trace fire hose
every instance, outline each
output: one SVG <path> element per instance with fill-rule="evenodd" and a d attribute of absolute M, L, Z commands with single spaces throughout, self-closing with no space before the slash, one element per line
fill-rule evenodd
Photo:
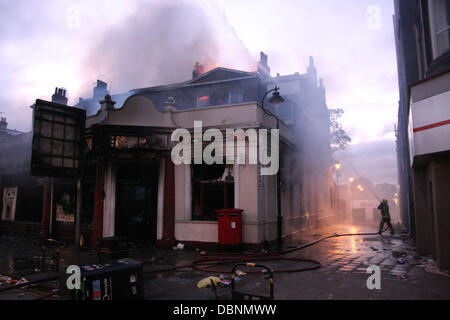
<path fill-rule="evenodd" d="M 203 254 L 203 256 L 209 256 L 209 258 L 198 259 L 189 264 L 160 269 L 150 270 L 144 270 L 144 273 L 156 273 L 171 272 L 182 269 L 191 269 L 204 272 L 213 273 L 230 274 L 233 272 L 226 270 L 218 270 L 211 267 L 225 265 L 238 262 L 257 261 L 278 261 L 282 260 L 287 261 L 291 261 L 303 263 L 311 263 L 313 266 L 290 269 L 285 269 L 273 270 L 273 273 L 289 273 L 309 271 L 318 269 L 322 266 L 319 261 L 307 259 L 282 257 L 282 256 L 317 244 L 323 241 L 331 238 L 349 236 L 363 236 L 380 235 L 377 233 L 351 233 L 339 234 L 335 233 L 335 234 L 323 237 L 319 239 L 279 253 L 249 253 L 236 256 L 217 256 L 217 254 L 213 254 L 209 255 Z M 144 260 L 141 262 L 145 265 L 153 261 L 151 260 Z M 260 273 L 260 271 L 250 271 L 246 273 Z"/>

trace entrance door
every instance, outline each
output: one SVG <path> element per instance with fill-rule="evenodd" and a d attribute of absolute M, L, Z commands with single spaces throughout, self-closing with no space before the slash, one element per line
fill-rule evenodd
<path fill-rule="evenodd" d="M 119 165 L 117 172 L 116 201 L 116 211 L 115 232 L 116 236 L 125 237 L 134 242 L 146 246 L 154 245 L 156 238 L 157 205 L 158 185 L 158 165 L 133 165 Z"/>

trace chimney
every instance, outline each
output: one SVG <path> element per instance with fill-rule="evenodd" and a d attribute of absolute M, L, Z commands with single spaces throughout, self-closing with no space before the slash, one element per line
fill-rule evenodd
<path fill-rule="evenodd" d="M 95 88 L 94 86 L 93 93 L 93 97 L 98 99 L 104 97 L 105 95 L 109 95 L 109 91 L 107 89 L 107 83 L 103 81 L 99 80 L 97 80 L 97 84 Z"/>
<path fill-rule="evenodd" d="M 8 123 L 7 124 L 6 119 L 5 117 L 1 117 L 0 122 L 0 131 L 3 131 L 7 129 Z"/>
<path fill-rule="evenodd" d="M 167 101 L 163 103 L 163 108 L 164 112 L 170 112 L 175 111 L 177 110 L 177 106 L 174 98 L 170 96 L 171 97 L 168 97 Z"/>
<path fill-rule="evenodd" d="M 310 56 L 309 61 L 309 66 L 307 69 L 307 71 L 308 77 L 311 83 L 315 86 L 317 86 L 317 72 L 314 64 L 314 60 L 312 56 Z"/>
<path fill-rule="evenodd" d="M 192 78 L 194 79 L 198 77 L 199 76 L 204 73 L 204 66 L 200 64 L 198 63 L 200 62 L 196 62 L 196 63 L 192 72 Z"/>
<path fill-rule="evenodd" d="M 260 61 L 258 62 L 258 66 L 257 68 L 258 72 L 262 74 L 263 76 L 267 76 L 270 77 L 270 68 L 268 65 L 268 54 L 267 56 L 264 52 L 260 52 Z"/>
<path fill-rule="evenodd" d="M 110 110 L 114 109 L 114 105 L 117 103 L 114 101 L 112 101 L 111 96 L 108 94 L 104 96 L 104 100 L 100 101 L 101 110 L 104 111 Z"/>
<path fill-rule="evenodd" d="M 55 87 L 55 92 L 52 96 L 52 97 L 51 101 L 55 103 L 64 104 L 62 105 L 67 105 L 68 100 L 66 96 L 66 90 L 67 89 Z"/>

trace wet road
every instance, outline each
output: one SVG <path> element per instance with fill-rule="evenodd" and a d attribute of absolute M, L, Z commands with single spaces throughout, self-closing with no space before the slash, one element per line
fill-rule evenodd
<path fill-rule="evenodd" d="M 298 273 L 275 273 L 275 299 L 291 300 L 310 299 L 352 299 L 450 299 L 450 278 L 448 274 L 438 274 L 430 272 L 435 270 L 426 257 L 419 257 L 408 240 L 399 234 L 392 236 L 387 232 L 382 236 L 355 236 L 331 238 L 303 250 L 290 253 L 285 257 L 319 260 L 323 266 L 317 270 Z M 207 276 L 220 274 L 208 274 L 187 270 L 168 274 L 162 274 L 150 277 L 146 284 L 146 299 L 215 299 L 214 294 L 208 289 L 196 289 L 196 282 Z M 363 226 L 341 225 L 318 229 L 291 242 L 287 246 L 292 248 L 335 233 L 349 233 L 374 232 L 376 226 L 363 227 Z M 236 283 L 236 290 L 243 292 L 262 295 L 269 295 L 269 285 L 263 274 L 243 276 L 240 282 Z M 289 261 L 267 261 L 262 263 L 275 270 L 287 270 L 312 266 L 312 263 L 301 263 Z M 379 266 L 381 271 L 381 290 L 368 290 L 367 280 L 371 274 L 367 273 L 367 268 L 372 265 Z M 219 299 L 231 299 L 231 288 L 219 288 Z M 179 252 L 180 264 L 187 263 L 189 254 Z M 220 266 L 220 270 L 230 270 L 232 266 Z"/>
<path fill-rule="evenodd" d="M 419 257 L 408 239 L 398 234 L 391 236 L 387 233 L 383 236 L 355 236 L 331 238 L 305 249 L 288 254 L 286 257 L 319 260 L 323 266 L 317 270 L 298 273 L 275 273 L 275 299 L 299 300 L 306 299 L 450 299 L 450 278 L 448 274 L 438 274 L 426 257 Z M 197 282 L 208 276 L 219 276 L 220 273 L 213 274 L 187 269 L 161 273 L 145 273 L 145 299 L 214 300 L 216 295 L 209 289 L 197 289 Z M 0 274 L 23 276 L 32 272 L 41 265 L 39 244 L 36 240 L 7 237 L 2 237 L 0 248 Z M 153 260 L 154 262 L 144 266 L 144 271 L 189 264 L 200 257 L 198 252 L 184 250 L 136 249 L 131 252 L 131 258 Z M 319 228 L 286 244 L 287 249 L 336 233 L 349 233 L 374 232 L 374 226 L 369 227 L 346 225 Z M 236 283 L 236 290 L 268 296 L 269 284 L 262 274 L 248 274 L 241 277 L 240 281 Z M 64 247 L 61 256 L 61 271 L 69 264 L 96 263 L 96 255 L 94 251 L 76 253 L 69 247 Z M 275 270 L 286 270 L 312 266 L 310 263 L 281 260 L 260 262 Z M 372 265 L 379 266 L 381 271 L 381 290 L 368 290 L 367 285 L 368 274 L 366 269 Z M 34 293 L 27 290 L 16 290 L 7 296 L 0 294 L 0 298 L 27 299 L 38 296 L 40 292 L 46 292 L 49 288 L 36 288 Z M 231 288 L 218 288 L 219 299 L 231 299 Z M 219 270 L 231 270 L 232 264 L 213 267 Z M 52 267 L 52 260 L 47 258 L 48 268 Z M 53 298 L 69 298 L 57 296 Z"/>

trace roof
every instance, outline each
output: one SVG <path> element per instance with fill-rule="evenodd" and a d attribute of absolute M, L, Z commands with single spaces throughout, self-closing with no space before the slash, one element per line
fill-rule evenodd
<path fill-rule="evenodd" d="M 186 81 L 165 85 L 156 86 L 152 87 L 140 88 L 130 90 L 130 93 L 145 91 L 150 92 L 156 92 L 182 88 L 191 86 L 222 82 L 233 81 L 254 78 L 260 75 L 256 72 L 250 72 L 232 69 L 221 67 L 217 67 L 193 79 Z"/>
<path fill-rule="evenodd" d="M 7 135 L 17 136 L 25 133 L 26 132 L 22 132 L 14 129 L 15 130 L 7 129 L 3 129 L 5 130 L 0 130 L 0 134 L 9 134 Z"/>

